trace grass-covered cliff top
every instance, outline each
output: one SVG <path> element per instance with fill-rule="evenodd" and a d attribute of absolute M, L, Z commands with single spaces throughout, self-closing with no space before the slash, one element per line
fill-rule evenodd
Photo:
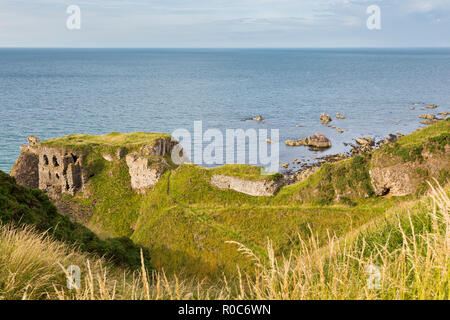
<path fill-rule="evenodd" d="M 450 118 L 443 121 L 440 121 L 430 126 L 420 129 L 416 131 L 411 134 L 401 137 L 397 142 L 398 145 L 405 147 L 413 146 L 421 144 L 428 141 L 430 139 L 440 136 L 448 136 L 450 133 Z"/>
<path fill-rule="evenodd" d="M 431 152 L 445 151 L 445 146 L 450 144 L 450 118 L 438 122 L 428 127 L 422 128 L 409 135 L 404 136 L 400 138 L 394 143 L 388 145 L 374 152 L 374 160 L 385 162 L 392 160 L 386 158 L 386 155 L 392 155 L 401 158 L 403 162 L 413 161 L 422 161 L 422 153 L 425 149 Z"/>
<path fill-rule="evenodd" d="M 154 144 L 159 139 L 170 139 L 171 135 L 164 133 L 150 133 L 144 132 L 126 133 L 112 132 L 106 135 L 102 135 L 74 134 L 58 138 L 51 139 L 41 142 L 41 146 L 58 147 L 63 147 L 73 149 L 86 149 L 90 147 L 98 146 L 113 149 L 122 147 L 126 147 L 129 149 L 137 148 L 141 146 Z"/>
<path fill-rule="evenodd" d="M 273 173 L 265 172 L 264 168 L 255 166 L 238 164 L 230 164 L 219 167 L 210 170 L 211 174 L 223 175 L 232 176 L 240 178 L 247 180 L 253 180 L 251 181 L 259 180 L 276 181 L 282 178 L 282 175 L 278 173 Z"/>

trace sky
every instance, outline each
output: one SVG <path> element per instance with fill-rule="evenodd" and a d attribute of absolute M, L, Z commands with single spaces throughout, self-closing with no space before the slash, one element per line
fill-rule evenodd
<path fill-rule="evenodd" d="M 450 0 L 25 0 L 0 0 L 0 47 L 101 47 L 224 48 L 233 47 L 245 48 L 360 47 L 450 47 Z M 375 4 L 380 8 L 381 30 L 369 30 L 366 23 L 369 15 L 366 8 Z M 66 10 L 71 4 L 80 7 L 80 29 L 67 29 L 69 15 Z"/>

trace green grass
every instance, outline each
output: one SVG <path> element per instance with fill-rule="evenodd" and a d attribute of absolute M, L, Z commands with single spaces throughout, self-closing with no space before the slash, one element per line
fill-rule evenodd
<path fill-rule="evenodd" d="M 387 154 L 390 154 L 401 159 L 404 162 L 408 162 L 423 161 L 422 151 L 427 150 L 433 153 L 438 152 L 445 152 L 445 146 L 450 143 L 450 117 L 449 119 L 437 122 L 437 123 L 431 126 L 418 130 L 412 134 L 401 137 L 397 142 L 386 146 L 374 154 L 376 155 L 374 156 L 383 157 Z M 396 161 L 395 159 L 391 159 L 391 161 Z"/>
<path fill-rule="evenodd" d="M 331 237 L 325 247 L 312 228 L 308 228 L 310 234 L 305 241 L 301 235 L 297 240 L 299 245 L 283 255 L 277 254 L 277 243 L 267 238 L 264 257 L 239 242 L 227 243 L 249 266 L 248 270 L 234 269 L 231 275 L 205 282 L 202 278 L 190 277 L 178 270 L 174 276 L 168 276 L 163 272 L 148 272 L 144 266 L 132 274 L 115 266 L 79 251 L 33 229 L 8 226 L 0 226 L 0 299 L 44 299 L 81 300 L 142 299 L 146 300 L 163 299 L 189 299 L 286 300 L 321 299 L 418 300 L 425 299 L 448 300 L 450 291 L 450 259 L 448 245 L 450 228 L 448 188 L 434 187 L 429 197 L 398 204 L 386 213 L 339 237 Z M 73 264 L 81 266 L 81 287 L 76 290 L 67 290 L 64 269 Z M 378 287 L 369 287 L 369 269 L 378 268 Z M 179 259 L 178 263 L 190 262 L 189 257 L 174 254 L 173 259 Z M 368 208 L 374 204 L 370 199 L 365 201 Z M 165 214 L 178 214 L 169 210 Z"/>
<path fill-rule="evenodd" d="M 80 193 L 73 197 L 66 196 L 63 201 L 70 205 L 71 202 L 75 202 L 81 206 L 89 208 L 92 215 L 88 218 L 89 224 L 96 225 L 109 234 L 119 236 L 130 236 L 133 232 L 133 226 L 138 217 L 143 196 L 133 191 L 131 187 L 131 183 L 127 165 L 124 160 L 119 162 L 110 162 L 104 161 L 102 170 L 89 179 L 87 194 Z"/>
<path fill-rule="evenodd" d="M 357 203 L 325 206 L 298 202 L 282 195 L 273 197 L 253 197 L 230 190 L 220 190 L 213 187 L 208 183 L 211 170 L 192 165 L 182 165 L 173 171 L 167 172 L 154 189 L 143 197 L 139 216 L 132 239 L 138 243 L 150 247 L 152 262 L 157 268 L 170 272 L 183 270 L 184 274 L 215 278 L 225 274 L 232 275 L 237 263 L 243 271 L 252 272 L 251 263 L 239 254 L 227 241 L 235 241 L 243 244 L 264 258 L 266 241 L 271 238 L 276 246 L 276 254 L 280 255 L 299 247 L 298 234 L 306 238 L 310 236 L 309 227 L 320 235 L 320 239 L 326 242 L 329 234 L 341 235 L 380 215 L 402 199 L 371 199 L 361 200 Z"/>
<path fill-rule="evenodd" d="M 248 180 L 264 180 L 275 181 L 279 180 L 283 177 L 280 173 L 268 174 L 262 174 L 264 168 L 249 165 L 235 164 L 230 164 L 215 168 L 210 170 L 213 174 L 233 176 Z"/>
<path fill-rule="evenodd" d="M 146 132 L 126 133 L 114 132 L 104 135 L 75 134 L 47 140 L 40 143 L 41 146 L 56 148 L 61 148 L 67 151 L 78 153 L 82 156 L 83 165 L 89 176 L 95 174 L 101 171 L 106 161 L 103 159 L 103 155 L 110 155 L 114 158 L 119 149 L 123 149 L 127 153 L 138 151 L 144 146 L 151 146 L 155 144 L 158 139 L 171 139 L 170 134 L 158 133 L 144 133 Z"/>
<path fill-rule="evenodd" d="M 397 142 L 398 145 L 402 147 L 410 147 L 420 145 L 429 140 L 436 137 L 446 133 L 446 134 L 450 133 L 450 118 L 438 122 L 434 125 L 419 129 L 411 134 L 401 137 Z"/>
<path fill-rule="evenodd" d="M 140 260 L 139 251 L 142 247 L 136 245 L 128 237 L 119 237 L 102 240 L 87 228 L 79 223 L 72 222 L 69 218 L 58 213 L 56 208 L 41 190 L 25 188 L 16 184 L 14 178 L 1 171 L 0 172 L 0 223 L 5 224 L 13 224 L 17 226 L 32 226 L 36 231 L 43 232 L 48 232 L 51 237 L 71 244 L 79 246 L 80 250 L 96 254 L 100 256 L 105 256 L 111 259 L 115 262 L 132 268 L 136 268 L 140 266 Z M 148 251 L 144 248 L 146 265 L 150 266 Z"/>
<path fill-rule="evenodd" d="M 105 135 L 74 134 L 63 137 L 51 139 L 41 142 L 41 145 L 46 146 L 57 147 L 80 148 L 92 146 L 119 147 L 133 147 L 153 144 L 158 139 L 169 139 L 172 137 L 168 134 L 162 133 L 148 133 L 144 132 L 126 133 L 113 132 Z"/>
<path fill-rule="evenodd" d="M 275 202 L 280 203 L 294 202 L 305 203 L 313 203 L 317 205 L 327 205 L 337 201 L 345 204 L 349 204 L 353 205 L 355 201 L 369 197 L 374 195 L 370 182 L 369 169 L 369 160 L 367 156 L 355 156 L 355 157 L 342 161 L 334 163 L 326 163 L 315 173 L 306 179 L 296 184 L 290 186 L 284 187 L 274 199 Z"/>

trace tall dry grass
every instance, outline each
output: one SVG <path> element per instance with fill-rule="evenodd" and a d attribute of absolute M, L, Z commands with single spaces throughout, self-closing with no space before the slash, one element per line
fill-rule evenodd
<path fill-rule="evenodd" d="M 193 279 L 187 280 L 174 276 L 169 277 L 163 272 L 149 272 L 144 269 L 133 273 L 115 267 L 104 260 L 78 253 L 76 249 L 51 240 L 47 235 L 38 235 L 30 229 L 15 229 L 7 225 L 0 228 L 0 299 L 302 299 L 449 299 L 450 287 L 450 235 L 449 196 L 442 187 L 430 185 L 430 196 L 411 208 L 398 208 L 397 212 L 353 235 L 339 239 L 331 236 L 325 247 L 314 237 L 306 241 L 301 240 L 301 250 L 285 257 L 277 258 L 269 240 L 267 247 L 267 259 L 261 258 L 241 244 L 233 242 L 237 249 L 254 261 L 255 272 L 251 275 L 241 273 L 238 268 L 234 279 L 226 278 L 211 284 Z M 69 290 L 66 285 L 66 267 L 75 264 L 82 268 L 82 279 L 80 289 Z"/>
<path fill-rule="evenodd" d="M 450 200 L 444 189 L 439 186 L 430 185 L 431 193 L 428 204 L 422 203 L 416 208 L 416 212 L 399 214 L 389 218 L 349 241 L 341 241 L 335 238 L 330 239 L 326 252 L 320 248 L 317 239 L 313 238 L 306 242 L 302 240 L 302 248 L 300 252 L 281 259 L 275 258 L 270 241 L 267 247 L 269 259 L 268 263 L 262 263 L 251 251 L 239 244 L 239 250 L 256 261 L 257 274 L 253 277 L 239 275 L 239 289 L 237 298 L 242 299 L 449 299 L 450 287 L 450 219 L 449 212 Z"/>

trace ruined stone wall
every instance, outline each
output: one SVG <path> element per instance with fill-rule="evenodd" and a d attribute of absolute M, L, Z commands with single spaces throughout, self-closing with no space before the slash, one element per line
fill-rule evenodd
<path fill-rule="evenodd" d="M 82 163 L 82 155 L 77 154 L 70 152 L 66 152 L 58 148 L 36 147 L 39 158 L 39 188 L 52 196 L 55 196 L 62 193 L 73 195 L 78 191 L 82 189 L 87 179 L 87 178 L 83 176 Z"/>
<path fill-rule="evenodd" d="M 155 185 L 163 174 L 168 168 L 167 163 L 162 162 L 158 163 L 154 163 L 149 159 L 136 153 L 131 153 L 126 156 L 126 162 L 129 169 L 129 173 L 131 178 L 131 185 L 132 189 L 139 193 L 144 193 L 146 189 L 151 187 Z"/>
<path fill-rule="evenodd" d="M 82 163 L 82 155 L 65 151 L 59 148 L 44 147 L 37 144 L 30 144 L 26 146 L 21 146 L 22 151 L 10 174 L 15 177 L 18 184 L 28 187 L 41 189 L 48 194 L 51 198 L 55 198 L 64 193 L 73 195 L 78 191 L 82 189 L 87 179 L 83 176 Z"/>
<path fill-rule="evenodd" d="M 223 175 L 213 175 L 211 179 L 211 184 L 216 187 L 220 189 L 227 189 L 232 190 L 253 196 L 272 196 L 276 193 L 280 186 L 280 183 L 276 181 L 256 180 L 257 181 L 250 180 L 246 180 L 238 177 Z"/>
<path fill-rule="evenodd" d="M 29 144 L 21 146 L 22 151 L 10 174 L 15 177 L 17 182 L 22 185 L 28 187 L 41 189 L 48 194 L 50 198 L 57 199 L 63 194 L 75 195 L 76 192 L 83 190 L 89 178 L 83 168 L 83 158 L 87 155 L 65 150 L 67 149 L 56 147 L 49 147 L 41 145 L 37 137 L 28 137 Z M 164 157 L 170 156 L 173 148 L 178 142 L 168 139 L 158 139 L 154 144 L 141 147 L 139 151 L 134 152 L 127 154 L 127 147 L 119 148 L 114 155 L 108 154 L 101 154 L 106 161 L 119 161 L 125 157 L 131 179 L 131 185 L 134 190 L 139 193 L 143 193 L 146 189 L 155 185 L 169 166 Z"/>
<path fill-rule="evenodd" d="M 131 183 L 132 189 L 139 193 L 144 193 L 146 189 L 154 186 L 169 167 L 168 162 L 163 158 L 170 156 L 174 146 L 179 143 L 170 139 L 158 139 L 154 145 L 149 145 L 142 147 L 140 151 L 131 153 L 126 156 L 126 161 L 131 179 Z"/>

